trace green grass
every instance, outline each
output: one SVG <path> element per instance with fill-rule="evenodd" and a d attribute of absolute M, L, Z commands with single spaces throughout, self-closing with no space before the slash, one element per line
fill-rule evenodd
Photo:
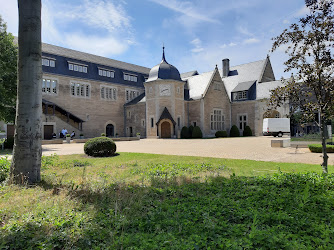
<path fill-rule="evenodd" d="M 209 158 L 128 153 L 121 153 L 117 156 L 109 158 L 92 158 L 81 155 L 43 157 L 42 182 L 38 185 L 29 188 L 4 185 L 0 187 L 0 249 L 125 249 L 241 249 L 245 248 L 282 249 L 312 249 L 316 248 L 333 249 L 334 225 L 334 175 L 321 176 L 321 165 L 262 162 L 246 160 L 233 160 Z M 333 166 L 329 166 L 329 170 L 333 174 Z M 318 173 L 306 173 L 313 170 Z"/>

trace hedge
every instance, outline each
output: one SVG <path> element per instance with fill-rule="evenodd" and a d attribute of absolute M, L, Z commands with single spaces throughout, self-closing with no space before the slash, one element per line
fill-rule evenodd
<path fill-rule="evenodd" d="M 308 146 L 310 151 L 314 153 L 322 153 L 322 145 L 320 144 L 311 144 L 309 145 Z M 327 153 L 334 153 L 334 145 L 326 145 Z"/>
<path fill-rule="evenodd" d="M 233 125 L 231 128 L 230 133 L 230 137 L 239 137 L 240 135 L 239 129 L 238 129 L 236 125 Z"/>
<path fill-rule="evenodd" d="M 192 132 L 192 138 L 202 138 L 203 136 L 202 132 L 200 128 L 201 127 L 195 126 Z"/>
<path fill-rule="evenodd" d="M 227 136 L 227 131 L 217 131 L 215 134 L 216 137 L 218 138 L 223 137 L 227 137 L 228 135 Z"/>
<path fill-rule="evenodd" d="M 252 136 L 252 132 L 251 128 L 247 125 L 244 130 L 243 132 L 243 136 Z"/>
<path fill-rule="evenodd" d="M 97 137 L 87 141 L 84 146 L 84 151 L 87 155 L 95 157 L 105 157 L 112 156 L 115 154 L 116 150 L 116 145 L 113 140 L 107 137 Z"/>
<path fill-rule="evenodd" d="M 181 133 L 181 138 L 185 139 L 188 138 L 189 138 L 189 131 L 188 127 L 184 126 L 183 128 L 182 126 Z"/>

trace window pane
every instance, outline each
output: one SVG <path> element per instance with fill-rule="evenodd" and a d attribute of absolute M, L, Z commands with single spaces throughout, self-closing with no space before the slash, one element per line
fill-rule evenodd
<path fill-rule="evenodd" d="M 73 70 L 73 64 L 69 64 L 69 70 Z"/>
<path fill-rule="evenodd" d="M 113 92 L 113 99 L 116 100 L 116 89 L 114 87 Z"/>
<path fill-rule="evenodd" d="M 46 92 L 50 93 L 51 91 L 51 80 L 47 80 L 46 83 Z"/>
<path fill-rule="evenodd" d="M 57 81 L 56 80 L 52 80 L 52 93 L 56 94 L 57 92 Z"/>
<path fill-rule="evenodd" d="M 87 67 L 85 65 L 83 68 L 83 72 L 86 73 L 87 73 Z"/>
<path fill-rule="evenodd" d="M 46 79 L 43 79 L 42 88 L 42 92 L 46 92 Z"/>
<path fill-rule="evenodd" d="M 50 60 L 50 65 L 51 67 L 55 67 L 55 61 L 54 60 Z"/>
<path fill-rule="evenodd" d="M 110 71 L 107 71 L 107 77 L 110 77 Z"/>
<path fill-rule="evenodd" d="M 107 73 L 104 69 L 103 71 L 103 76 L 106 76 L 106 72 Z"/>
<path fill-rule="evenodd" d="M 101 98 L 105 99 L 104 98 L 104 87 L 102 87 L 101 90 Z"/>
<path fill-rule="evenodd" d="M 78 65 L 74 65 L 74 71 L 78 71 Z"/>
<path fill-rule="evenodd" d="M 90 95 L 90 88 L 88 84 L 86 87 L 86 97 L 89 97 Z"/>
<path fill-rule="evenodd" d="M 99 69 L 98 73 L 101 77 L 103 73 L 102 70 Z"/>
<path fill-rule="evenodd" d="M 78 71 L 81 72 L 83 71 L 83 67 L 82 66 L 78 66 Z"/>
<path fill-rule="evenodd" d="M 75 86 L 72 82 L 71 87 L 71 95 L 75 96 Z"/>
<path fill-rule="evenodd" d="M 114 78 L 114 72 L 109 72 L 111 73 L 111 77 Z"/>

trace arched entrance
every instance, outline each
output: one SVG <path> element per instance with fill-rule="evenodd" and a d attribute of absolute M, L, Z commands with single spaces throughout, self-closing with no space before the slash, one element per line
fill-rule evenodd
<path fill-rule="evenodd" d="M 165 121 L 161 123 L 161 138 L 171 138 L 171 124 L 172 123 Z"/>
<path fill-rule="evenodd" d="M 106 127 L 106 136 L 109 137 L 114 137 L 114 125 L 112 124 L 108 124 Z"/>

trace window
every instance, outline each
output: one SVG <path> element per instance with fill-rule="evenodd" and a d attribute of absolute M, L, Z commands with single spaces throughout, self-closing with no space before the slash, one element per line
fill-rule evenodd
<path fill-rule="evenodd" d="M 180 87 L 177 87 L 177 92 L 179 95 L 180 91 Z"/>
<path fill-rule="evenodd" d="M 239 130 L 243 131 L 247 125 L 247 115 L 245 114 L 241 114 L 243 115 L 238 115 Z"/>
<path fill-rule="evenodd" d="M 137 82 L 137 76 L 136 75 L 132 75 L 130 74 L 124 73 L 124 80 L 128 81 Z"/>
<path fill-rule="evenodd" d="M 87 65 L 83 65 L 69 62 L 68 65 L 69 70 L 74 71 L 80 72 L 87 73 L 87 67 L 88 67 Z"/>
<path fill-rule="evenodd" d="M 178 128 L 180 128 L 181 124 L 180 117 L 179 118 L 178 116 L 177 121 Z"/>
<path fill-rule="evenodd" d="M 154 126 L 154 118 L 151 118 L 151 128 L 155 127 Z"/>
<path fill-rule="evenodd" d="M 211 122 L 211 130 L 217 130 L 215 131 L 225 130 L 224 121 L 224 115 L 222 114 L 222 110 L 218 109 L 214 109 L 212 113 L 211 114 L 210 120 Z"/>
<path fill-rule="evenodd" d="M 243 100 L 247 99 L 247 90 L 243 91 L 235 92 L 233 94 L 233 100 Z"/>
<path fill-rule="evenodd" d="M 143 119 L 142 118 L 141 123 L 142 127 L 145 127 L 145 120 Z"/>
<path fill-rule="evenodd" d="M 141 94 L 139 93 L 141 92 L 134 90 L 126 89 L 125 94 L 126 101 L 128 102 L 132 100 Z"/>
<path fill-rule="evenodd" d="M 51 67 L 55 67 L 55 59 L 46 58 L 42 58 L 42 65 L 45 66 Z"/>
<path fill-rule="evenodd" d="M 49 94 L 57 94 L 57 84 L 58 86 L 57 80 L 51 79 L 44 79 L 43 77 L 42 88 L 42 93 Z"/>
<path fill-rule="evenodd" d="M 117 97 L 117 89 L 109 86 L 104 86 L 102 84 L 100 90 L 101 94 L 101 99 L 109 100 L 113 100 L 115 101 Z"/>
<path fill-rule="evenodd" d="M 71 91 L 71 96 L 82 97 L 82 98 L 86 98 L 90 97 L 90 85 L 86 83 L 72 82 L 71 83 L 70 87 Z"/>

